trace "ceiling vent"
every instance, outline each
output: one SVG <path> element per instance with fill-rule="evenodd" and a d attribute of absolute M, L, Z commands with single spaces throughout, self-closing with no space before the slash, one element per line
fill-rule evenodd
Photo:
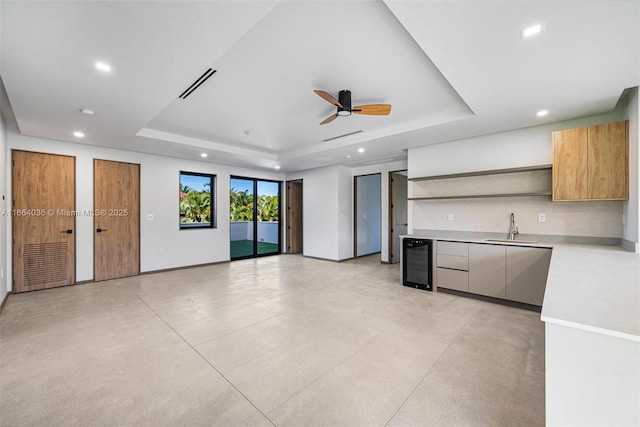
<path fill-rule="evenodd" d="M 206 81 L 217 71 L 210 68 L 203 74 L 192 84 L 178 97 L 182 99 L 185 99 L 191 94 Z"/>
<path fill-rule="evenodd" d="M 334 140 L 345 137 L 363 132 L 362 130 L 357 130 L 359 131 L 352 132 L 326 139 L 323 140 L 323 142 L 326 142 Z"/>

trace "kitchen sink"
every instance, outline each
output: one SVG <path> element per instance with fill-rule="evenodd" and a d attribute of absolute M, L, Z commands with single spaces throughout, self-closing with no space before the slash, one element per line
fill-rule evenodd
<path fill-rule="evenodd" d="M 514 243 L 519 244 L 517 243 L 526 244 L 535 244 L 539 243 L 535 241 L 519 240 L 499 239 L 487 238 L 482 240 L 486 242 L 505 243 Z"/>

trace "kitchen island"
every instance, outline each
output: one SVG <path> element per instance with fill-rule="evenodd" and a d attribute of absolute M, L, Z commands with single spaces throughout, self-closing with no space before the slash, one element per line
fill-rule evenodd
<path fill-rule="evenodd" d="M 615 246 L 609 246 L 538 243 L 538 247 L 552 247 L 552 252 L 540 319 L 545 322 L 545 359 L 546 425 L 640 425 L 640 255 Z M 406 237 L 430 238 L 437 241 L 492 244 L 486 239 L 420 235 Z M 504 245 L 519 245 L 519 243 L 495 242 Z"/>
<path fill-rule="evenodd" d="M 545 343 L 546 419 L 547 425 L 640 425 L 640 254 L 628 252 L 621 248 L 605 246 L 554 245 L 541 315 L 545 325 Z"/>

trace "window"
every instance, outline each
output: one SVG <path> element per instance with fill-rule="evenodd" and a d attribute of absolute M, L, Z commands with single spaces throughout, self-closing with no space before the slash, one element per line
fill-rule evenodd
<path fill-rule="evenodd" d="M 180 229 L 197 228 L 215 228 L 215 202 L 214 191 L 215 175 L 181 171 L 179 179 L 179 203 Z"/>

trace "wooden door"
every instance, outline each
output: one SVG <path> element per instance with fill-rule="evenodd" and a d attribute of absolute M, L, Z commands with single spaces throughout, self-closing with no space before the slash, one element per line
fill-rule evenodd
<path fill-rule="evenodd" d="M 303 251 L 302 205 L 302 181 L 289 181 L 287 184 L 287 211 L 286 215 L 287 227 L 286 240 L 287 248 L 286 252 L 291 254 L 300 253 Z"/>
<path fill-rule="evenodd" d="M 572 200 L 583 200 L 588 198 L 587 185 L 587 150 L 588 136 L 587 127 L 578 128 L 559 131 L 553 133 L 553 201 Z"/>
<path fill-rule="evenodd" d="M 75 283 L 75 157 L 12 150 L 12 192 L 13 288 L 13 293 L 70 285 Z"/>
<path fill-rule="evenodd" d="M 390 182 L 389 186 L 390 192 L 390 213 L 389 254 L 389 263 L 398 263 L 400 260 L 400 240 L 399 236 L 407 234 L 407 226 L 408 220 L 407 209 L 407 176 L 393 171 L 390 175 Z"/>
<path fill-rule="evenodd" d="M 140 271 L 140 252 L 139 177 L 140 166 L 135 164 L 94 159 L 94 280 L 98 281 L 137 275 Z"/>
<path fill-rule="evenodd" d="M 620 121 L 588 127 L 588 199 L 612 200 L 610 199 L 624 200 L 628 199 L 628 135 L 627 128 L 628 122 Z"/>

